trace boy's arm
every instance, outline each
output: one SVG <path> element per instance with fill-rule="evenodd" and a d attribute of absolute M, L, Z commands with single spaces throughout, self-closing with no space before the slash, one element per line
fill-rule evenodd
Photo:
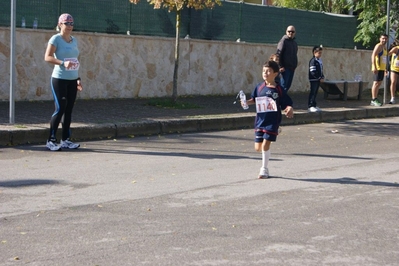
<path fill-rule="evenodd" d="M 291 98 L 287 93 L 286 91 L 283 91 L 283 96 L 281 104 L 282 109 L 283 109 L 285 114 L 287 118 L 293 118 L 294 115 L 293 102 Z"/>
<path fill-rule="evenodd" d="M 310 60 L 309 65 L 309 79 L 317 80 L 319 77 L 316 76 L 317 68 L 316 64 L 316 60 L 314 58 Z"/>
<path fill-rule="evenodd" d="M 280 105 L 282 110 L 286 110 L 288 106 L 292 108 L 293 104 L 293 102 L 291 98 L 287 93 L 286 91 L 282 90 L 282 94 L 283 93 L 281 98 Z"/>
<path fill-rule="evenodd" d="M 248 100 L 247 99 L 247 104 L 250 105 L 255 104 L 255 102 L 253 98 L 252 98 Z"/>

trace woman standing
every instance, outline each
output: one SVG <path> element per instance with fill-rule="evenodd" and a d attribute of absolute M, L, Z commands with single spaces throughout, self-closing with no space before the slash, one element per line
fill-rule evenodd
<path fill-rule="evenodd" d="M 74 23 L 73 18 L 70 14 L 62 14 L 59 18 L 57 27 L 61 32 L 52 36 L 49 40 L 44 59 L 45 61 L 55 65 L 51 77 L 51 86 L 55 104 L 55 111 L 51 117 L 49 137 L 47 141 L 46 146 L 49 150 L 53 151 L 62 150 L 60 148 L 77 149 L 80 145 L 70 141 L 70 128 L 72 112 L 78 91 L 82 91 L 82 87 L 78 72 L 80 64 L 78 60 L 79 53 L 77 40 L 71 35 Z M 60 122 L 62 122 L 62 138 L 59 146 L 57 143 L 56 134 Z"/>

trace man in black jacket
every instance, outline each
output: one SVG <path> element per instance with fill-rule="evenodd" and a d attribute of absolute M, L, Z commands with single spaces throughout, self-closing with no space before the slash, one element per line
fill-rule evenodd
<path fill-rule="evenodd" d="M 291 86 L 294 75 L 295 70 L 298 64 L 298 60 L 297 56 L 298 48 L 297 44 L 295 40 L 295 27 L 291 25 L 287 27 L 286 33 L 279 42 L 277 46 L 277 54 L 279 54 L 279 60 L 281 76 L 280 83 L 281 86 L 287 93 Z"/>

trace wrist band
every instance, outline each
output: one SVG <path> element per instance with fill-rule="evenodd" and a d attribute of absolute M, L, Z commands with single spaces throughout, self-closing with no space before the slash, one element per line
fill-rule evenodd
<path fill-rule="evenodd" d="M 62 61 L 60 65 L 60 66 L 64 66 L 64 61 Z"/>

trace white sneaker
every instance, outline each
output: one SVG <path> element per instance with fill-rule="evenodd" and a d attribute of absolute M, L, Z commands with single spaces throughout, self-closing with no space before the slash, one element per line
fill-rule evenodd
<path fill-rule="evenodd" d="M 269 176 L 268 168 L 261 167 L 260 170 L 260 172 L 258 178 L 261 179 L 268 178 Z"/>
<path fill-rule="evenodd" d="M 389 104 L 395 104 L 396 103 L 394 98 L 390 100 Z"/>
<path fill-rule="evenodd" d="M 72 142 L 68 139 L 64 141 L 61 140 L 61 148 L 76 149 L 80 147 L 80 144 L 77 144 Z"/>
<path fill-rule="evenodd" d="M 56 151 L 61 150 L 61 146 L 52 141 L 50 141 L 48 140 L 46 144 L 46 148 L 52 151 Z"/>
<path fill-rule="evenodd" d="M 320 112 L 321 110 L 317 107 L 310 107 L 309 109 L 308 107 L 308 112 Z"/>

